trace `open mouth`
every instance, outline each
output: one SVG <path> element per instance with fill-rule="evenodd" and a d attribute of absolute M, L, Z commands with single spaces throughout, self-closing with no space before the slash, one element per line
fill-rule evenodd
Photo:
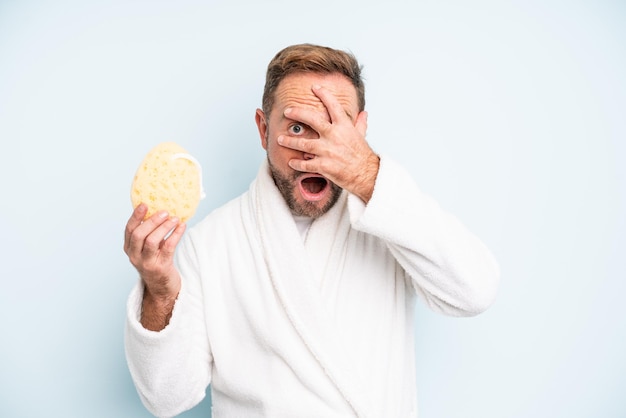
<path fill-rule="evenodd" d="M 330 184 L 327 179 L 321 176 L 317 175 L 306 175 L 301 177 L 298 182 L 301 193 L 304 198 L 309 201 L 318 201 L 324 198 L 328 189 L 330 188 Z"/>

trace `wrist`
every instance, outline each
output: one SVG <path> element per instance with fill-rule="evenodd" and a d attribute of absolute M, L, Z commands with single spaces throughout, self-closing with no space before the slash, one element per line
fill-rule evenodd
<path fill-rule="evenodd" d="M 377 154 L 373 153 L 368 157 L 361 173 L 359 182 L 354 194 L 360 198 L 366 205 L 372 197 L 380 164 L 380 158 Z"/>
<path fill-rule="evenodd" d="M 144 284 L 144 289 L 140 323 L 147 329 L 153 331 L 161 331 L 169 324 L 175 304 L 177 300 L 180 288 L 176 289 L 159 289 L 155 291 Z"/>

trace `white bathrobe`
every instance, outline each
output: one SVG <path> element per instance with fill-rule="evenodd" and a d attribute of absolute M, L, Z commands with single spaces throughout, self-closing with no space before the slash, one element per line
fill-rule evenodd
<path fill-rule="evenodd" d="M 129 296 L 126 347 L 129 369 L 145 407 L 158 416 L 173 416 L 196 405 L 204 398 L 207 385 L 211 384 L 214 418 L 246 417 L 299 418 L 367 417 L 398 418 L 417 416 L 414 352 L 414 300 L 420 296 L 434 311 L 457 316 L 477 315 L 494 301 L 499 274 L 497 264 L 485 246 L 417 187 L 406 171 L 388 158 L 382 158 L 373 196 L 368 205 L 346 191 L 332 210 L 313 222 L 303 241 L 289 210 L 271 178 L 265 162 L 248 191 L 211 214 L 187 232 L 177 251 L 176 263 L 182 277 L 182 287 L 169 324 L 161 333 L 144 330 L 139 321 L 143 288 L 140 282 Z"/>

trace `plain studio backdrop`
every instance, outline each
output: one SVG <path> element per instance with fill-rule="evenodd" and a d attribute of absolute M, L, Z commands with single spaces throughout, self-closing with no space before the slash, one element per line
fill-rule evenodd
<path fill-rule="evenodd" d="M 626 7 L 623 2 L 606 0 L 566 1 L 262 1 L 30 1 L 0 2 L 0 86 L 1 272 L 0 417 L 146 417 L 125 365 L 123 341 L 126 296 L 138 278 L 122 250 L 123 228 L 131 212 L 129 190 L 136 169 L 147 152 L 160 141 L 176 141 L 203 163 L 206 197 L 190 225 L 247 188 L 264 156 L 254 122 L 254 111 L 260 104 L 266 65 L 277 51 L 293 43 L 312 42 L 352 51 L 364 66 L 369 123 L 368 140 L 374 149 L 404 163 L 420 186 L 482 238 L 501 262 L 502 282 L 497 302 L 486 314 L 470 319 L 444 318 L 419 305 L 416 311 L 418 394 L 422 418 L 626 417 L 625 227 L 626 167 Z M 210 417 L 210 398 L 202 403 L 183 417 Z"/>

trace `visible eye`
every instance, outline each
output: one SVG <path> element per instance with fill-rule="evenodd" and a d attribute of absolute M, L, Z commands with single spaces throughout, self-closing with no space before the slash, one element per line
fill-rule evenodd
<path fill-rule="evenodd" d="M 295 124 L 291 125 L 288 130 L 289 130 L 289 133 L 297 136 L 298 135 L 302 135 L 300 134 L 304 133 L 305 129 L 304 125 L 295 123 L 297 124 Z"/>

